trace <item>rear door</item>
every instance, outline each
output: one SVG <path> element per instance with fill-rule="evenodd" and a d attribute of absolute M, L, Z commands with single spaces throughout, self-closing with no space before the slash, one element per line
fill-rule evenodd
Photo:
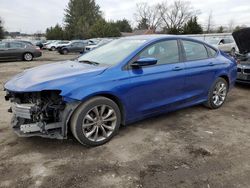
<path fill-rule="evenodd" d="M 8 53 L 10 58 L 13 59 L 22 59 L 23 57 L 24 50 L 26 46 L 24 43 L 18 42 L 10 42 L 9 45 Z"/>
<path fill-rule="evenodd" d="M 7 53 L 8 49 L 8 43 L 6 42 L 0 42 L 0 60 L 3 60 L 8 58 L 8 51 Z"/>
<path fill-rule="evenodd" d="M 216 71 L 216 58 L 213 58 L 211 54 L 212 52 L 208 53 L 207 47 L 202 43 L 196 42 L 197 41 L 186 40 L 182 40 L 183 51 L 185 62 L 186 76 L 184 89 L 186 97 L 190 99 L 190 101 L 202 99 L 207 96 L 209 89 L 213 83 Z M 216 56 L 216 52 L 212 55 Z"/>

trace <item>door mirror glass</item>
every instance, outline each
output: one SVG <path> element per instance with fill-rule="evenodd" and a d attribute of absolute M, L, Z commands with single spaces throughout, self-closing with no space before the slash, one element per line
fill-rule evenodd
<path fill-rule="evenodd" d="M 157 59 L 155 58 L 141 58 L 139 59 L 133 63 L 132 64 L 133 67 L 137 67 L 148 66 L 157 64 Z"/>

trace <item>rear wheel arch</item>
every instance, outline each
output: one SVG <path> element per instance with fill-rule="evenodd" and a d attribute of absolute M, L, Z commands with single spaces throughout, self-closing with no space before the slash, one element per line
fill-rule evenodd
<path fill-rule="evenodd" d="M 227 75 L 222 75 L 218 77 L 225 79 L 223 80 L 227 80 L 226 81 L 229 87 L 230 83 L 229 78 Z"/>

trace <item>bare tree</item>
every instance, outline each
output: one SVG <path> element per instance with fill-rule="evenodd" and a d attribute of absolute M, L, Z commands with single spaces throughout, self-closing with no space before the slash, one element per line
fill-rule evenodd
<path fill-rule="evenodd" d="M 213 13 L 214 12 L 210 11 L 207 21 L 207 33 L 211 33 L 212 29 L 213 25 L 212 27 L 213 23 Z"/>
<path fill-rule="evenodd" d="M 136 13 L 135 14 L 136 21 L 139 23 L 143 20 L 147 22 L 146 24 L 150 27 L 148 28 L 151 29 L 155 31 L 157 28 L 161 23 L 161 19 L 159 5 L 156 5 L 150 6 L 146 3 L 145 2 L 143 3 L 139 3 L 136 5 L 137 9 Z"/>
<path fill-rule="evenodd" d="M 228 24 L 228 30 L 229 32 L 233 32 L 233 31 L 235 27 L 235 23 L 233 19 L 231 19 Z"/>
<path fill-rule="evenodd" d="M 166 1 L 160 4 L 159 5 L 158 7 L 160 11 L 162 20 L 162 26 L 168 30 L 176 30 L 177 32 L 181 31 L 181 30 L 186 22 L 192 17 L 197 15 L 198 13 L 198 11 L 194 10 L 194 9 L 188 1 L 176 0 L 174 3 L 169 6 Z"/>

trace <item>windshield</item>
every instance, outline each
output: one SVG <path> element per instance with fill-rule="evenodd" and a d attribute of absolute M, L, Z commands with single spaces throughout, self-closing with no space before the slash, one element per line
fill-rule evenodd
<path fill-rule="evenodd" d="M 94 62 L 100 64 L 115 65 L 122 61 L 123 60 L 135 50 L 145 42 L 145 40 L 137 40 L 122 38 L 124 39 L 118 39 L 111 42 L 107 44 L 85 54 L 78 58 L 78 61 L 87 62 Z"/>

